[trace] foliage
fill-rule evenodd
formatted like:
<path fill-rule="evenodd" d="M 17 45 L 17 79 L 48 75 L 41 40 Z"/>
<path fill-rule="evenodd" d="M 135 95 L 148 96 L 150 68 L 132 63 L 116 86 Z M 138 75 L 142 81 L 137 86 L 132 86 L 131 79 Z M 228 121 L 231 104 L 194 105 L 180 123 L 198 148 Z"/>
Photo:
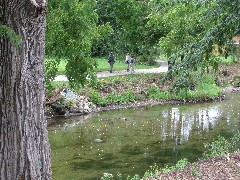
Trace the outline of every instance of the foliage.
<path fill-rule="evenodd" d="M 191 168 L 191 172 L 192 176 L 194 176 L 200 178 L 202 177 L 202 173 L 197 169 L 193 166 Z"/>
<path fill-rule="evenodd" d="M 86 78 L 94 69 L 96 63 L 91 57 L 91 52 L 92 44 L 97 41 L 100 36 L 99 32 L 108 34 L 110 30 L 109 31 L 109 26 L 105 26 L 103 25 L 98 28 L 96 24 L 98 17 L 95 11 L 96 1 L 92 0 L 76 1 L 78 0 L 66 0 L 62 1 L 56 0 L 54 1 L 50 1 L 48 5 L 49 7 L 47 32 L 46 35 L 46 55 L 49 57 L 55 57 L 49 61 L 46 62 L 47 80 L 51 80 L 56 75 L 57 69 L 61 59 L 63 58 L 67 60 L 66 68 L 65 71 L 68 78 L 71 86 L 76 86 L 80 84 L 84 84 L 86 82 Z"/>
<path fill-rule="evenodd" d="M 109 180 L 114 177 L 113 176 L 113 175 L 108 173 L 104 173 L 104 176 L 100 178 L 102 179 L 100 180 Z"/>
<path fill-rule="evenodd" d="M 235 56 L 229 56 L 226 58 L 222 56 L 219 56 L 219 62 L 222 66 L 223 64 L 228 65 L 236 63 L 235 58 Z"/>
<path fill-rule="evenodd" d="M 205 144 L 206 151 L 204 152 L 203 157 L 206 158 L 210 158 L 215 156 L 222 155 L 226 153 L 231 153 L 240 150 L 240 133 L 238 130 L 238 132 L 234 134 L 234 135 L 229 141 L 224 138 L 225 137 L 220 136 L 215 140 L 213 142 Z"/>
<path fill-rule="evenodd" d="M 10 40 L 16 47 L 19 47 L 21 42 L 21 40 L 20 36 L 17 35 L 12 29 L 5 25 L 0 24 L 0 37 L 4 36 Z"/>
<path fill-rule="evenodd" d="M 90 98 L 92 102 L 99 106 L 126 104 L 130 102 L 142 101 L 149 100 L 176 100 L 188 102 L 192 102 L 213 100 L 221 95 L 221 89 L 215 84 L 215 80 L 212 75 L 201 75 L 200 71 L 190 73 L 190 86 L 186 87 L 186 88 L 174 91 L 170 86 L 170 81 L 162 83 L 163 74 L 152 74 L 120 76 L 113 77 L 109 77 L 97 79 L 90 81 L 84 86 L 76 91 L 81 94 Z M 55 86 L 61 85 L 60 82 L 51 83 Z M 64 82 L 62 83 L 64 86 L 68 86 L 68 83 Z"/>
<path fill-rule="evenodd" d="M 152 98 L 158 100 L 165 100 L 169 99 L 169 95 L 167 91 L 164 91 L 159 88 L 160 87 L 153 86 L 147 89 L 146 90 L 150 98 Z"/>
<path fill-rule="evenodd" d="M 175 165 L 170 167 L 166 167 L 162 169 L 164 173 L 165 172 L 170 172 L 176 169 L 182 169 L 188 165 L 189 164 L 191 163 L 185 158 L 180 160 L 175 164 Z"/>
<path fill-rule="evenodd" d="M 133 75 L 116 77 L 112 77 L 100 79 L 90 84 L 86 88 L 92 89 L 91 91 L 85 92 L 87 97 L 88 95 L 92 101 L 96 104 L 100 106 L 104 106 L 112 104 L 125 104 L 129 102 L 134 102 L 138 100 L 138 101 L 145 100 L 148 95 L 147 88 L 153 83 L 150 81 L 156 81 L 155 78 L 157 79 L 162 77 L 162 75 L 161 75 L 155 74 L 157 75 L 144 75 L 146 76 L 138 75 Z M 166 97 L 165 92 L 160 92 L 156 98 Z M 160 79 L 159 82 L 157 83 L 160 83 Z"/>
<path fill-rule="evenodd" d="M 157 165 L 153 165 L 155 166 L 150 166 L 150 169 L 145 172 L 143 177 L 142 178 L 137 174 L 136 174 L 132 177 L 128 176 L 127 179 L 130 180 L 138 180 L 151 178 L 155 176 L 160 170 L 160 169 Z M 176 163 L 176 165 L 170 167 L 166 167 L 162 169 L 161 169 L 162 171 L 168 173 L 166 172 L 170 172 L 176 169 L 182 169 L 189 164 L 191 163 L 185 158 L 180 160 Z M 115 179 L 113 175 L 108 173 L 104 173 L 104 176 L 100 179 L 105 180 Z M 118 176 L 122 174 L 118 173 L 117 178 L 118 179 L 122 179 L 122 176 Z"/>
<path fill-rule="evenodd" d="M 159 171 L 159 167 L 155 164 L 154 166 L 150 166 L 150 169 L 146 171 L 143 177 L 143 179 L 147 178 L 151 178 L 155 176 Z"/>
<path fill-rule="evenodd" d="M 111 1 L 103 0 L 97 2 L 97 12 L 99 16 L 99 23 L 109 23 L 113 30 L 114 30 L 111 36 L 103 40 L 94 46 L 93 53 L 94 51 L 94 55 L 101 56 L 113 50 L 120 58 L 124 58 L 125 53 L 129 52 L 136 55 L 142 55 L 146 59 L 150 54 L 153 43 L 151 42 L 154 41 L 155 43 L 155 39 L 151 35 L 151 29 L 145 26 L 147 21 L 148 11 L 148 1 L 124 0 L 115 0 Z"/>
<path fill-rule="evenodd" d="M 65 71 L 67 62 L 68 61 L 64 59 L 56 60 L 53 58 L 46 58 L 45 62 L 46 61 L 50 61 L 44 64 L 48 65 L 52 63 L 50 62 L 59 61 L 59 63 L 57 67 L 57 70 L 56 75 L 65 75 Z M 52 76 L 50 73 L 51 72 L 47 73 L 51 76 L 49 77 L 54 77 L 54 73 Z"/>
<path fill-rule="evenodd" d="M 209 72 L 210 66 L 214 70 L 218 69 L 219 59 L 212 52 L 217 48 L 220 54 L 223 54 L 226 58 L 234 48 L 231 48 L 232 44 L 230 42 L 233 36 L 239 33 L 240 21 L 238 0 L 228 1 L 217 0 L 211 1 L 196 1 L 192 0 L 188 1 L 160 1 L 154 0 L 150 2 L 152 9 L 149 17 L 148 26 L 152 27 L 157 30 L 162 28 L 165 33 L 165 36 L 159 39 L 159 50 L 168 57 L 170 65 L 170 69 L 168 78 L 172 79 L 177 84 L 176 88 L 185 88 L 184 86 L 187 86 L 188 76 L 188 72 L 199 69 L 204 72 Z M 185 83 L 181 83 L 182 86 L 178 86 L 179 82 L 187 82 Z M 173 78 L 176 77 L 181 79 Z"/>
<path fill-rule="evenodd" d="M 215 44 L 217 44 L 219 50 L 223 49 L 226 54 L 227 46 L 231 44 L 228 43 L 231 39 L 237 32 L 239 28 L 238 4 L 237 0 L 231 2 L 227 2 L 219 0 L 215 0 L 207 3 L 203 1 L 190 1 L 178 2 L 174 3 L 172 7 L 167 11 L 168 13 L 164 15 L 163 20 L 166 24 L 163 25 L 170 27 L 170 30 L 166 37 L 160 41 L 160 48 L 162 42 L 163 44 L 162 48 L 170 48 L 172 45 L 177 43 L 177 47 L 169 51 L 165 51 L 169 58 L 173 54 L 177 54 L 177 57 L 173 57 L 172 61 L 179 57 L 183 60 L 188 62 L 193 61 L 192 64 L 195 65 L 204 64 L 202 65 L 207 66 L 210 55 L 213 50 Z"/>
<path fill-rule="evenodd" d="M 181 77 L 178 77 L 176 82 L 173 85 L 171 90 L 173 94 L 171 98 L 176 99 L 183 100 L 181 99 L 188 100 L 198 100 L 196 99 L 202 100 L 206 100 L 211 99 L 217 97 L 221 94 L 221 90 L 216 84 L 214 80 L 215 80 L 213 75 L 209 74 L 204 75 L 199 71 L 196 72 L 191 72 L 189 75 L 188 79 L 185 78 L 181 79 Z"/>
<path fill-rule="evenodd" d="M 234 48 L 230 41 L 233 36 L 239 32 L 239 23 L 238 0 L 228 1 L 217 0 L 209 1 L 197 1 L 193 0 L 187 1 L 149 0 L 117 0 L 109 1 L 105 0 L 99 1 L 90 0 L 78 1 L 74 0 L 66 1 L 53 0 L 49 2 L 49 8 L 47 32 L 46 40 L 47 38 L 46 52 L 48 57 L 54 57 L 54 61 L 47 61 L 46 69 L 48 74 L 47 80 L 53 78 L 61 58 L 67 59 L 66 74 L 69 77 L 71 85 L 86 84 L 86 79 L 95 69 L 96 63 L 90 56 L 106 57 L 110 50 L 114 52 L 118 60 L 124 60 L 126 52 L 137 55 L 137 62 L 150 64 L 159 56 L 169 58 L 170 70 L 167 77 L 173 81 L 174 89 L 183 89 L 190 84 L 188 77 L 189 72 L 198 70 L 199 69 L 207 73 L 211 70 L 217 70 L 220 60 L 213 52 L 217 50 L 222 56 L 226 57 L 233 54 Z"/>
<path fill-rule="evenodd" d="M 152 10 L 149 16 L 148 27 L 154 27 L 155 31 L 159 30 L 162 31 L 165 36 L 159 39 L 159 50 L 168 57 L 185 47 L 186 44 L 194 40 L 199 35 L 196 29 L 193 28 L 196 23 L 198 17 L 199 19 L 200 12 L 195 10 L 197 9 L 194 6 L 194 1 L 178 1 L 174 2 L 164 1 L 151 1 L 151 6 Z"/>
<path fill-rule="evenodd" d="M 177 77 L 173 83 L 172 88 L 173 92 L 176 94 L 183 94 L 181 95 L 186 96 L 187 92 L 187 91 L 189 88 L 189 83 L 188 79 L 187 79 L 184 77 Z"/>
<path fill-rule="evenodd" d="M 197 88 L 196 86 L 195 94 L 198 94 L 198 98 L 199 97 L 203 99 L 211 98 L 219 96 L 221 93 L 221 89 L 215 84 L 214 79 L 210 76 L 212 75 L 206 75 L 208 76 L 203 76 L 203 77 L 200 82 L 199 81 Z M 196 97 L 195 95 L 193 98 Z"/>
<path fill-rule="evenodd" d="M 214 78 L 210 75 L 201 75 L 200 70 L 199 72 L 190 73 L 191 78 L 190 79 L 191 85 L 185 88 L 176 91 L 169 89 L 168 84 L 171 83 L 166 81 L 164 85 L 161 81 L 164 75 L 157 74 L 139 75 L 135 75 L 112 77 L 104 78 L 100 79 L 96 79 L 96 81 L 91 81 L 89 84 L 82 88 L 80 93 L 84 95 L 89 97 L 96 105 L 100 106 L 124 104 L 131 102 L 150 100 L 178 100 L 187 102 L 204 101 L 213 100 L 221 95 L 221 90 L 215 83 Z"/>
<path fill-rule="evenodd" d="M 205 148 L 208 150 L 204 153 L 204 157 L 209 158 L 219 155 L 223 155 L 221 154 L 226 153 L 230 145 L 230 144 L 224 137 L 218 136 L 217 140 L 216 140 L 211 143 L 205 144 Z"/>
<path fill-rule="evenodd" d="M 95 104 L 99 106 L 113 105 L 125 104 L 129 102 L 134 102 L 136 98 L 135 97 L 134 93 L 130 90 L 126 92 L 119 94 L 121 93 L 110 93 L 106 96 L 101 96 L 101 93 L 96 91 L 91 91 L 90 96 L 91 101 Z"/>

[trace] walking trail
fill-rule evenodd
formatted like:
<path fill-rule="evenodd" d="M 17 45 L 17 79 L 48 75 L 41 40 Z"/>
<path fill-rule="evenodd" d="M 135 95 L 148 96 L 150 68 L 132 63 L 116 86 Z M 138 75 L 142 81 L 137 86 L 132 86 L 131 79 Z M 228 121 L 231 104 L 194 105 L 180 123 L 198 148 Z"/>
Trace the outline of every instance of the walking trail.
<path fill-rule="evenodd" d="M 152 73 L 156 73 L 167 72 L 168 70 L 168 68 L 167 61 L 158 61 L 157 64 L 161 65 L 157 68 L 145 69 L 137 69 L 133 72 L 135 73 L 128 72 L 125 70 L 117 71 L 113 71 L 113 73 L 107 72 L 98 72 L 97 74 L 97 78 L 100 78 L 114 76 L 126 75 L 133 74 L 141 74 Z M 60 75 L 55 77 L 54 81 L 68 81 L 67 77 L 63 75 Z"/>

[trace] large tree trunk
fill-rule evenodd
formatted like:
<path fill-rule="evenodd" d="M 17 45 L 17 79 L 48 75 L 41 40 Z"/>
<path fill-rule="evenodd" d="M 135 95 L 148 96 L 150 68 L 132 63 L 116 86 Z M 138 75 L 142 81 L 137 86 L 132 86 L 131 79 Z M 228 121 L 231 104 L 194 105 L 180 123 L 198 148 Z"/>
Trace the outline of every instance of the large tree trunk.
<path fill-rule="evenodd" d="M 48 139 L 47 124 L 45 116 L 44 101 L 45 97 L 44 86 L 44 53 L 45 39 L 46 17 L 46 0 L 0 0 L 0 23 L 9 27 L 21 38 L 20 47 L 16 47 L 13 41 L 10 41 L 6 35 L 0 38 L 0 127 L 0 180 L 18 180 L 41 179 L 46 180 L 51 179 L 51 173 L 50 148 Z"/>

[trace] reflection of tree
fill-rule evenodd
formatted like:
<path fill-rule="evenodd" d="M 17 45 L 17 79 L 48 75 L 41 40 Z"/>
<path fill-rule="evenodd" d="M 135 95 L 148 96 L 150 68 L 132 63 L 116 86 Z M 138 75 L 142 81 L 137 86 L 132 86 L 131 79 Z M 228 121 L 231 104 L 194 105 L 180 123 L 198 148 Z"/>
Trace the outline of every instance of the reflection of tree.
<path fill-rule="evenodd" d="M 171 124 L 168 122 L 172 120 L 169 118 L 171 113 L 169 110 L 164 110 L 162 114 L 163 114 L 163 118 L 161 122 L 161 131 L 160 140 L 162 143 L 162 147 L 165 148 L 167 136 L 168 132 L 167 133 L 168 125 L 169 124 Z"/>
<path fill-rule="evenodd" d="M 214 106 L 209 108 L 193 110 L 193 111 L 189 113 L 185 113 L 184 110 L 181 110 L 181 107 L 177 108 L 173 108 L 163 111 L 162 115 L 163 119 L 161 125 L 162 128 L 160 137 L 161 141 L 165 141 L 167 137 L 168 136 L 174 139 L 175 146 L 176 145 L 181 144 L 187 141 L 191 135 L 196 136 L 194 135 L 200 136 L 204 131 L 207 132 L 216 126 L 219 119 L 220 113 L 221 115 L 220 110 L 218 106 Z"/>
<path fill-rule="evenodd" d="M 181 134 L 184 121 L 183 122 L 184 119 L 182 115 L 182 113 L 183 112 L 179 111 L 179 121 L 177 130 L 177 134 L 178 134 L 176 138 L 176 145 L 181 144 L 182 144 L 181 139 L 182 139 L 181 136 L 183 135 L 179 136 L 179 134 Z"/>

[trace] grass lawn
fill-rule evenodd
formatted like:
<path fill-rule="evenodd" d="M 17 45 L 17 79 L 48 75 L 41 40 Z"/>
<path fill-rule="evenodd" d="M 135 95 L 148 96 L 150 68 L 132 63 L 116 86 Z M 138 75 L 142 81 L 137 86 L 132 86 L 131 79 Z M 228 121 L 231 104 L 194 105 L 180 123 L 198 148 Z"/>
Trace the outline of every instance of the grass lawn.
<path fill-rule="evenodd" d="M 96 69 L 97 72 L 108 71 L 109 71 L 109 65 L 106 59 L 102 58 L 98 58 L 97 60 L 96 58 L 98 65 L 98 67 Z M 126 70 L 127 65 L 122 61 L 120 61 L 116 60 L 116 61 L 113 68 L 115 69 L 113 70 Z M 141 64 L 139 64 L 136 60 L 135 69 L 147 69 L 157 67 L 159 66 L 154 65 L 156 66 L 152 66 Z"/>
<path fill-rule="evenodd" d="M 106 59 L 102 58 L 98 58 L 94 59 L 96 60 L 98 65 L 96 69 L 95 70 L 96 72 L 109 71 L 109 65 Z M 63 75 L 65 74 L 64 70 L 65 72 L 65 68 L 67 61 L 63 59 L 60 62 L 58 69 L 58 71 L 57 75 Z M 116 61 L 113 68 L 115 70 L 126 70 L 126 64 L 122 61 L 118 61 L 117 59 Z M 158 67 L 157 65 L 152 66 L 141 64 L 140 64 L 137 62 L 136 61 L 135 69 L 147 69 L 151 68 Z"/>

